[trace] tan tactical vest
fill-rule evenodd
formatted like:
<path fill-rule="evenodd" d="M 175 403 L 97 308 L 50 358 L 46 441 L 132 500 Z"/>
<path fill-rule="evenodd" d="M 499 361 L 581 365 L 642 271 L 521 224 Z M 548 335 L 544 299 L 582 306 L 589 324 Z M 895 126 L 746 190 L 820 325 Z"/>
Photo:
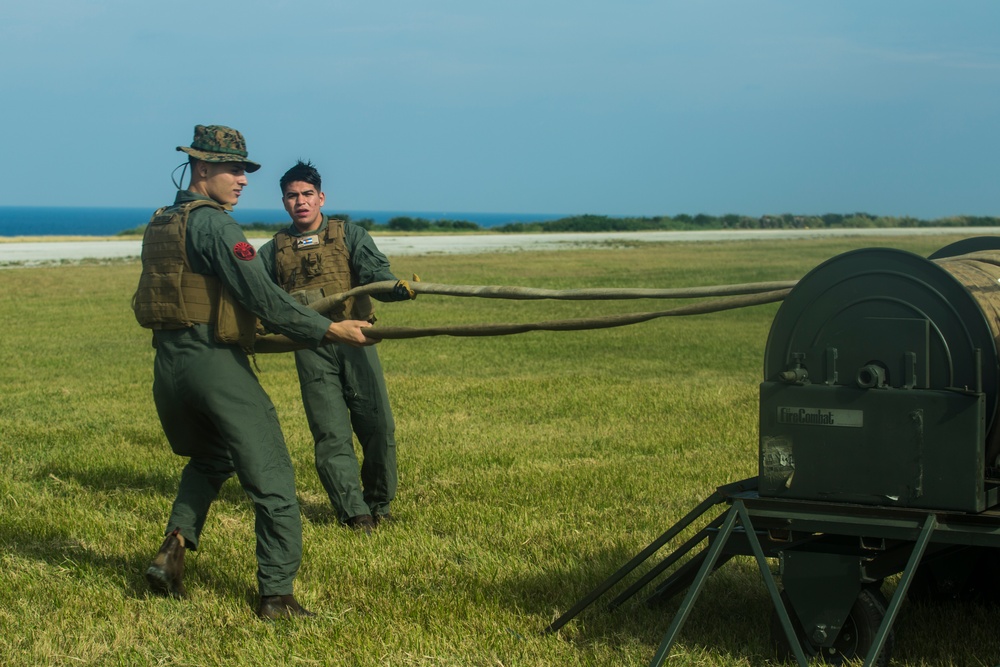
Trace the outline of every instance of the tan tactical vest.
<path fill-rule="evenodd" d="M 345 292 L 358 284 L 357 277 L 351 273 L 344 231 L 344 221 L 330 218 L 326 230 L 307 235 L 296 237 L 284 232 L 278 232 L 274 237 L 276 277 L 280 286 L 305 306 L 324 297 Z M 347 299 L 336 311 L 323 313 L 335 321 L 346 319 L 372 320 L 374 314 L 373 301 L 366 295 Z"/>
<path fill-rule="evenodd" d="M 219 203 L 206 200 L 197 200 L 174 207 L 164 207 L 154 213 L 145 231 L 141 256 L 143 269 L 132 304 L 136 318 L 141 326 L 153 329 L 177 329 L 189 327 L 196 323 L 205 323 L 214 325 L 216 341 L 227 344 L 237 344 L 247 350 L 252 350 L 257 322 L 256 317 L 240 305 L 216 277 L 194 273 L 191 269 L 186 252 L 186 229 L 191 210 L 204 206 L 225 210 Z"/>

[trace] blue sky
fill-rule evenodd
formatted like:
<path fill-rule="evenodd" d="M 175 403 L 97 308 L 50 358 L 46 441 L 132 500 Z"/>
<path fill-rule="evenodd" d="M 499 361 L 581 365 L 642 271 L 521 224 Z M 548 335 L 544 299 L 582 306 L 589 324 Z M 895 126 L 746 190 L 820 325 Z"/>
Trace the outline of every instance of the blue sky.
<path fill-rule="evenodd" d="M 864 212 L 895 216 L 1000 215 L 1000 3 L 990 0 L 717 1 L 482 0 L 258 1 L 35 0 L 0 4 L 0 118 L 3 126 L 0 205 L 157 206 L 172 200 L 171 171 L 184 157 L 173 148 L 190 143 L 195 123 L 231 125 L 245 133 L 251 157 L 262 164 L 240 202 L 244 208 L 279 207 L 279 175 L 299 157 L 314 160 L 324 176 L 328 201 L 336 209 L 630 215 L 828 213 Z"/>

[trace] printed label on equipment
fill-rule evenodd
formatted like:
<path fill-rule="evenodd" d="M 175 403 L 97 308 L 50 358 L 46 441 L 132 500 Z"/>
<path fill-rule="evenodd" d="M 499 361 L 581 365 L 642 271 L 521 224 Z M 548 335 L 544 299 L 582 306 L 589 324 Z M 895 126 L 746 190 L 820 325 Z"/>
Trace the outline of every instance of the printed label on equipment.
<path fill-rule="evenodd" d="M 863 411 L 859 410 L 790 407 L 778 406 L 777 411 L 777 422 L 783 424 L 789 424 L 819 426 L 850 427 L 863 427 Z"/>
<path fill-rule="evenodd" d="M 760 456 L 761 495 L 773 495 L 791 487 L 795 471 L 795 463 L 792 442 L 784 437 L 766 437 L 761 437 Z"/>

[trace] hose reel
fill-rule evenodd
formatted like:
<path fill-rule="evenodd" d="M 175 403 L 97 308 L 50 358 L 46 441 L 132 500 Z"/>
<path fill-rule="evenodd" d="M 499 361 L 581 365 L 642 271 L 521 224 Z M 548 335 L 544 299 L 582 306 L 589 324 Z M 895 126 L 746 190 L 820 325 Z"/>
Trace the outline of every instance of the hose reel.
<path fill-rule="evenodd" d="M 805 275 L 785 298 L 774 319 L 766 345 L 761 390 L 761 477 L 765 494 L 879 504 L 981 510 L 994 501 L 983 494 L 985 468 L 995 466 L 1000 452 L 998 405 L 1000 374 L 997 347 L 1000 321 L 1000 240 L 991 237 L 961 241 L 926 258 L 906 251 L 884 248 L 859 249 L 831 258 Z"/>

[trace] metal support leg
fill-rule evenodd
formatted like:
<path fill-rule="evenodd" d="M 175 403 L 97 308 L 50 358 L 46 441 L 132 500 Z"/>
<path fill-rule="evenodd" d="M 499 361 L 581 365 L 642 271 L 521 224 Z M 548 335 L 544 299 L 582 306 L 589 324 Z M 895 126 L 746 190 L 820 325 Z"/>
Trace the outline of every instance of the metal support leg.
<path fill-rule="evenodd" d="M 652 555 L 711 507 L 725 501 L 729 494 L 742 491 L 756 487 L 756 477 L 720 487 L 678 522 L 650 544 L 606 580 L 576 603 L 573 607 L 544 629 L 543 634 L 557 631 Z"/>
<path fill-rule="evenodd" d="M 608 611 L 613 610 L 648 584 L 690 551 L 694 547 L 708 537 L 711 531 L 717 528 L 724 520 L 725 512 L 714 519 L 705 527 L 680 546 L 656 566 L 652 568 L 638 580 L 608 604 Z"/>
<path fill-rule="evenodd" d="M 734 509 L 730 509 L 715 542 L 710 546 L 705 560 L 673 620 L 669 629 L 651 663 L 649 667 L 661 667 L 668 656 L 674 640 L 686 621 L 689 614 L 709 574 L 713 571 L 715 563 L 731 533 L 738 515 Z"/>
<path fill-rule="evenodd" d="M 791 619 L 777 589 L 777 585 L 771 572 L 759 541 L 754 531 L 749 515 L 743 502 L 738 500 L 733 506 L 739 513 L 743 527 L 757 562 L 760 571 L 790 646 L 800 667 L 807 667 L 807 659 L 792 624 Z"/>
<path fill-rule="evenodd" d="M 873 643 L 865 660 L 863 667 L 871 667 L 874 663 L 882 648 L 919 564 L 937 526 L 936 515 L 928 514 L 900 580 L 889 604 Z"/>
<path fill-rule="evenodd" d="M 806 667 L 807 660 L 792 626 L 791 620 L 782 602 L 762 548 L 755 534 L 748 513 L 742 500 L 736 500 L 727 514 L 719 533 L 714 542 L 708 550 L 705 560 L 672 622 L 670 627 L 649 667 L 661 667 L 667 658 L 678 633 L 683 626 L 708 576 L 712 572 L 725 544 L 731 535 L 737 519 L 741 522 L 762 574 L 797 661 L 801 667 Z"/>

